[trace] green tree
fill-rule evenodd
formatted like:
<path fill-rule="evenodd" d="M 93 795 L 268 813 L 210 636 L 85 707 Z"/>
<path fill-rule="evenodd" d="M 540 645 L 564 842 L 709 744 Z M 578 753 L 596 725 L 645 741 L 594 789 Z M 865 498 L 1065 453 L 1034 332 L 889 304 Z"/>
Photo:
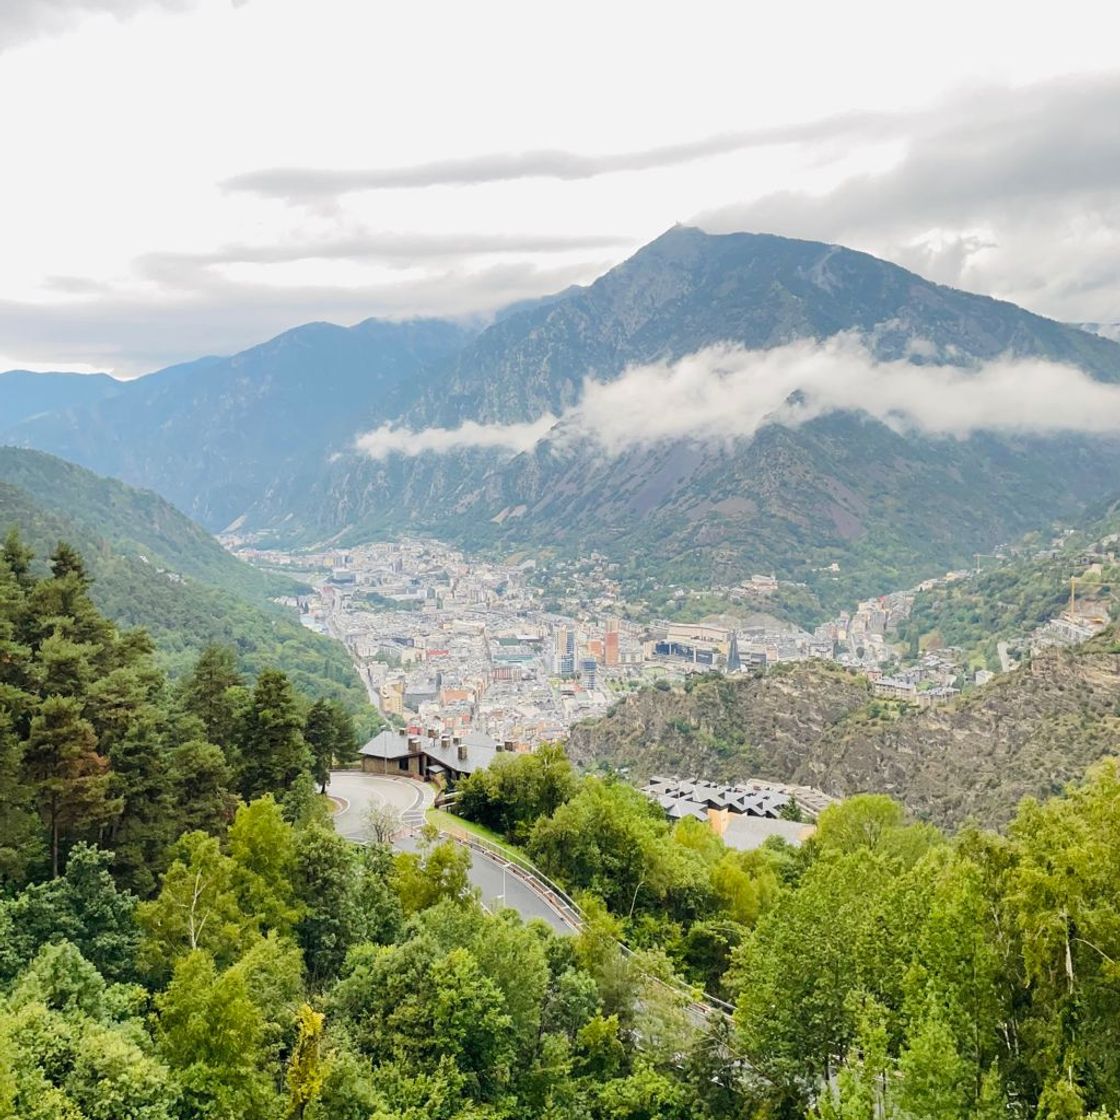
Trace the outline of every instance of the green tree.
<path fill-rule="evenodd" d="M 263 928 L 276 930 L 283 934 L 290 933 L 302 910 L 296 900 L 293 881 L 297 867 L 295 834 L 270 794 L 248 804 L 240 807 L 229 830 L 229 853 L 236 866 L 233 879 L 242 911 L 255 916 Z"/>
<path fill-rule="evenodd" d="M 356 848 L 329 827 L 312 827 L 296 832 L 294 863 L 294 881 L 295 893 L 302 911 L 295 929 L 296 938 L 303 951 L 311 983 L 317 986 L 337 976 L 349 949 L 362 938 L 363 929 L 360 899 L 359 855 Z"/>
<path fill-rule="evenodd" d="M 427 843 L 419 853 L 403 852 L 396 856 L 395 885 L 405 914 L 413 914 L 434 905 L 444 899 L 461 900 L 472 896 L 469 878 L 470 852 L 450 839 L 437 843 Z"/>
<path fill-rule="evenodd" d="M 40 947 L 52 941 L 65 940 L 73 944 L 86 960 L 109 980 L 123 980 L 133 976 L 139 934 L 132 919 L 137 898 L 119 889 L 108 871 L 112 854 L 81 842 L 72 849 L 64 875 L 54 880 L 29 886 L 16 898 L 1 904 L 9 919 L 10 930 L 5 958 L 0 970 L 13 974 L 30 960 Z"/>
<path fill-rule="evenodd" d="M 236 656 L 233 650 L 225 646 L 210 645 L 203 650 L 192 670 L 183 680 L 178 692 L 184 708 L 200 719 L 206 739 L 229 751 L 234 745 L 238 722 L 241 715 L 243 680 L 237 669 Z"/>
<path fill-rule="evenodd" d="M 879 853 L 908 865 L 913 863 L 929 848 L 940 841 L 940 836 L 932 826 L 908 823 L 903 807 L 888 797 L 876 794 L 860 794 L 829 806 L 820 814 L 813 842 L 823 850 L 850 853 L 862 850 Z"/>
<path fill-rule="evenodd" d="M 14 732 L 9 715 L 0 709 L 0 787 L 5 793 L 0 799 L 0 888 L 17 886 L 25 882 L 42 849 L 39 823 L 35 809 L 35 786 L 25 779 L 23 763 L 24 747 Z"/>
<path fill-rule="evenodd" d="M 180 958 L 175 965 L 170 984 L 156 999 L 157 1017 L 156 1037 L 160 1055 L 171 1067 L 178 1085 L 186 1116 L 217 1119 L 236 1116 L 245 1120 L 272 1120 L 283 1115 L 284 1105 L 269 1067 L 270 1022 L 254 998 L 250 972 L 233 967 L 219 972 L 211 955 L 197 949 Z"/>
<path fill-rule="evenodd" d="M 187 953 L 203 950 L 220 964 L 233 963 L 257 937 L 257 920 L 241 909 L 237 892 L 238 867 L 234 860 L 222 853 L 216 838 L 195 831 L 182 836 L 173 850 L 174 859 L 164 876 L 160 892 L 155 899 L 140 903 L 136 910 L 136 921 L 144 935 L 140 952 L 141 963 L 155 976 L 165 975 L 177 959 Z"/>
<path fill-rule="evenodd" d="M 1032 1003 L 1021 1030 L 1031 1041 L 1028 1060 L 1050 1108 L 1059 1111 L 1069 1103 L 1070 1089 L 1085 1109 L 1120 1110 L 1120 991 L 1116 984 L 1120 947 L 1120 912 L 1115 904 L 1120 885 L 1120 764 L 1111 759 L 1099 764 L 1065 796 L 1042 804 L 1025 800 L 1010 829 L 1017 861 L 1007 880 L 1010 918 L 1021 941 L 1023 968 Z"/>
<path fill-rule="evenodd" d="M 96 752 L 97 738 L 93 728 L 81 715 L 81 704 L 74 698 L 55 696 L 44 701 L 32 721 L 24 757 L 25 771 L 35 786 L 40 812 L 49 833 L 52 875 L 57 876 L 60 870 L 63 843 L 78 831 L 93 832 L 119 815 L 124 803 L 111 795 L 108 760 Z"/>
<path fill-rule="evenodd" d="M 346 765 L 356 758 L 359 745 L 352 716 L 338 700 L 319 699 L 313 703 L 308 711 L 303 728 L 303 736 L 310 749 L 312 757 L 312 774 L 324 793 L 333 764 Z"/>
<path fill-rule="evenodd" d="M 969 1064 L 960 1056 L 952 1032 L 934 1009 L 919 1024 L 900 1057 L 899 1068 L 898 1102 L 905 1114 L 939 1120 L 962 1120 L 970 1114 L 975 1089 Z"/>
<path fill-rule="evenodd" d="M 288 788 L 299 774 L 310 769 L 311 755 L 302 733 L 303 721 L 291 682 L 284 674 L 275 670 L 264 670 L 257 679 L 249 705 L 242 718 L 238 736 L 240 767 L 239 783 L 241 796 L 248 801 L 267 793 L 280 793 Z"/>
<path fill-rule="evenodd" d="M 169 751 L 167 760 L 172 802 L 172 814 L 178 832 L 201 831 L 216 835 L 224 830 L 233 816 L 237 802 L 236 795 L 232 793 L 233 775 L 222 750 L 215 744 L 192 738 Z"/>

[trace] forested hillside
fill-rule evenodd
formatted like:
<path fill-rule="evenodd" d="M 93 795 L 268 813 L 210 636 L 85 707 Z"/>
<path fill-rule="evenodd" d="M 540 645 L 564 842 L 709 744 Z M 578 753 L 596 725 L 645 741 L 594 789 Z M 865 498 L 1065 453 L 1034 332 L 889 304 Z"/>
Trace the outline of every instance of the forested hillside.
<path fill-rule="evenodd" d="M 156 495 L 128 487 L 42 453 L 0 447 L 0 534 L 17 527 L 35 553 L 44 559 L 60 540 L 67 540 L 83 552 L 95 581 L 90 592 L 97 606 L 123 627 L 144 627 L 154 640 L 160 665 L 174 676 L 182 675 L 208 644 L 225 644 L 236 650 L 240 668 L 253 675 L 273 663 L 290 673 L 299 686 L 313 694 L 343 698 L 369 729 L 378 724 L 344 647 L 301 626 L 292 611 L 271 602 L 271 595 L 295 594 L 301 586 L 285 578 L 268 575 L 232 557 L 212 537 Z"/>
<path fill-rule="evenodd" d="M 1002 639 L 1009 642 L 1016 657 L 1022 656 L 1025 636 L 1067 607 L 1073 589 L 1079 603 L 1099 611 L 1105 618 L 1116 617 L 1120 604 L 1116 589 L 1120 571 L 1115 559 L 1120 523 L 1120 504 L 1112 500 L 1076 527 L 1065 530 L 1057 544 L 1036 533 L 1019 543 L 1011 554 L 996 558 L 981 558 L 982 569 L 969 579 L 940 585 L 917 595 L 910 616 L 900 629 L 899 638 L 913 650 L 951 645 L 965 650 L 975 662 L 995 670 L 1001 667 L 996 646 Z"/>

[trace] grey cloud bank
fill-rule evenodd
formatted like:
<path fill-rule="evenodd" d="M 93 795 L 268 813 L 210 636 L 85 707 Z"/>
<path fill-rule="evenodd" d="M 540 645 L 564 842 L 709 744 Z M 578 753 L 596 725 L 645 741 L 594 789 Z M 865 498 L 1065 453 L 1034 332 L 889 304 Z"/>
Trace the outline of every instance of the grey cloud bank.
<path fill-rule="evenodd" d="M 647 170 L 690 162 L 750 148 L 839 139 L 853 132 L 864 136 L 889 133 L 900 125 L 900 118 L 887 114 L 858 112 L 795 125 L 722 133 L 692 141 L 626 152 L 591 155 L 563 150 L 542 150 L 517 153 L 493 153 L 480 156 L 377 169 L 325 169 L 290 167 L 268 168 L 231 177 L 222 184 L 227 190 L 244 191 L 294 202 L 320 202 L 353 192 L 453 185 L 470 185 L 533 178 L 580 180 L 618 172 Z"/>
<path fill-rule="evenodd" d="M 453 268 L 440 269 L 392 283 L 357 287 L 235 283 L 208 269 L 193 268 L 167 274 L 157 295 L 105 291 L 79 277 L 65 277 L 59 290 L 67 297 L 56 302 L 0 301 L 0 352 L 16 358 L 14 365 L 85 366 L 131 377 L 207 354 L 233 354 L 301 323 L 316 320 L 351 323 L 374 316 L 394 320 L 436 315 L 457 319 L 481 317 L 528 296 L 545 296 L 593 277 L 601 264 L 538 268 L 527 262 L 509 261 L 469 271 Z"/>
<path fill-rule="evenodd" d="M 824 343 L 803 342 L 758 352 L 727 345 L 708 348 L 673 363 L 631 367 L 614 381 L 585 380 L 581 401 L 558 418 L 545 415 L 530 423 L 485 425 L 469 422 L 456 429 L 411 430 L 387 425 L 358 437 L 356 448 L 376 460 L 396 453 L 410 456 L 478 448 L 514 453 L 528 451 L 545 439 L 562 450 L 586 442 L 612 457 L 642 446 L 680 440 L 726 445 L 750 437 L 767 423 L 795 427 L 834 412 L 861 412 L 899 431 L 960 439 L 979 431 L 1044 435 L 1064 433 L 1120 434 L 1120 386 L 1096 381 L 1076 368 L 1042 360 L 1010 358 L 967 367 L 877 361 L 859 338 L 842 334 Z M 926 350 L 919 339 L 914 352 Z"/>
<path fill-rule="evenodd" d="M 615 235 L 571 235 L 476 233 L 429 234 L 387 231 L 383 232 L 359 232 L 314 240 L 299 240 L 270 244 L 231 244 L 210 252 L 192 253 L 158 252 L 144 255 L 135 262 L 139 272 L 148 278 L 164 280 L 181 280 L 196 270 L 237 263 L 279 264 L 310 260 L 378 260 L 400 266 L 422 261 L 426 263 L 465 257 L 511 254 L 544 254 L 617 247 L 629 240 Z"/>
<path fill-rule="evenodd" d="M 974 90 L 911 118 L 904 133 L 907 149 L 901 160 L 883 173 L 852 176 L 825 193 L 785 192 L 699 214 L 694 221 L 711 232 L 748 229 L 841 243 L 882 255 L 939 282 L 995 294 L 1060 319 L 1116 318 L 1120 297 L 1120 76 L 1108 75 L 1045 83 L 1022 89 Z"/>

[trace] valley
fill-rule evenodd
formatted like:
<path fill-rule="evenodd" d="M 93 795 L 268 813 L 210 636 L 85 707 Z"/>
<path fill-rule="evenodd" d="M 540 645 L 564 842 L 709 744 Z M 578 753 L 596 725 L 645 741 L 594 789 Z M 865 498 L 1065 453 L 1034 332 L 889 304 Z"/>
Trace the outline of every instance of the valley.
<path fill-rule="evenodd" d="M 355 0 L 0 0 L 0 195 L 0 1120 L 1120 1120 L 1120 5 L 848 5 L 374 4 Z"/>

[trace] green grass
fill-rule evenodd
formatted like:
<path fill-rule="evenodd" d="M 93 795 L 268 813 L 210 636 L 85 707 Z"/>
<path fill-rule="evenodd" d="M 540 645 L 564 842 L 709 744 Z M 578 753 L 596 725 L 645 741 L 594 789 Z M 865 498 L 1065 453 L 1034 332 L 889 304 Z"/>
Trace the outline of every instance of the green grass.
<path fill-rule="evenodd" d="M 456 830 L 468 833 L 488 842 L 501 850 L 512 859 L 526 861 L 526 855 L 503 839 L 501 835 L 482 825 L 464 819 L 444 810 L 429 808 L 426 815 L 428 822 L 437 828 L 452 831 Z"/>

